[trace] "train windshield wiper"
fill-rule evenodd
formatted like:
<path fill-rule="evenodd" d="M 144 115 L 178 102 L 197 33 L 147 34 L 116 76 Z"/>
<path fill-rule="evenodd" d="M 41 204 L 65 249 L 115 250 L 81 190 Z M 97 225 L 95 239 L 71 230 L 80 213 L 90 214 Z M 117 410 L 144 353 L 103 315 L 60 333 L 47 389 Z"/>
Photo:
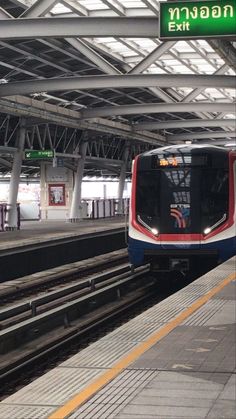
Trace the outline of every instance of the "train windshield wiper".
<path fill-rule="evenodd" d="M 205 235 L 208 234 L 217 227 L 225 221 L 227 217 L 227 215 L 228 214 L 224 213 L 223 217 L 219 220 L 213 225 L 209 227 L 206 227 L 203 232 Z"/>
<path fill-rule="evenodd" d="M 153 234 L 157 236 L 159 235 L 159 232 L 157 228 L 149 226 L 140 216 L 138 213 L 137 218 L 137 219 L 139 222 L 141 224 Z"/>

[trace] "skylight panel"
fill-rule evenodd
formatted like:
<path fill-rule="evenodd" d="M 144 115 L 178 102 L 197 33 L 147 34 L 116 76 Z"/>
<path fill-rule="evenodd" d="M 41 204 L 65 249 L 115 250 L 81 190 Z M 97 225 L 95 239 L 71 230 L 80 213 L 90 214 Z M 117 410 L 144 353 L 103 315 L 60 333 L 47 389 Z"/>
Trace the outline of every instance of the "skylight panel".
<path fill-rule="evenodd" d="M 192 88 L 188 88 L 182 87 L 184 88 L 177 88 L 176 91 L 177 91 L 184 96 L 186 96 L 190 93 L 191 93 L 193 89 Z"/>
<path fill-rule="evenodd" d="M 229 68 L 229 69 L 226 74 L 229 75 L 235 75 L 236 73 L 232 68 Z"/>
<path fill-rule="evenodd" d="M 177 65 L 173 67 L 172 68 L 173 73 L 176 74 L 194 74 L 194 71 L 190 68 L 181 64 L 180 63 L 177 67 Z"/>
<path fill-rule="evenodd" d="M 124 7 L 127 8 L 146 8 L 147 6 L 140 0 L 120 0 L 120 4 Z"/>
<path fill-rule="evenodd" d="M 147 39 L 143 38 L 139 39 L 140 38 L 128 38 L 129 41 L 133 41 L 134 42 L 140 47 L 145 50 L 151 51 L 158 46 L 157 45 L 154 41 L 150 40 L 152 39 L 145 38 Z"/>
<path fill-rule="evenodd" d="M 180 52 L 185 52 L 183 53 L 189 52 L 193 52 L 194 54 L 195 50 L 185 41 L 179 41 L 173 46 L 173 50 Z"/>
<path fill-rule="evenodd" d="M 195 60 L 192 60 L 192 64 L 196 67 L 197 67 L 197 68 L 200 73 L 211 74 L 215 72 L 215 68 L 208 63 L 206 63 L 202 64 L 204 63 L 199 64 L 201 63 L 196 63 Z"/>
<path fill-rule="evenodd" d="M 203 40 L 199 40 L 197 41 L 193 41 L 196 43 L 197 47 L 203 48 L 205 51 L 210 52 L 214 52 L 213 48 L 209 45 L 207 41 Z"/>
<path fill-rule="evenodd" d="M 111 42 L 115 42 L 116 41 L 115 38 L 111 37 L 102 38 L 98 37 L 95 37 L 93 38 L 95 42 L 99 44 L 100 43 L 107 44 Z"/>
<path fill-rule="evenodd" d="M 125 63 L 126 62 L 128 65 L 129 63 L 132 67 L 135 66 L 139 61 L 140 63 L 140 56 L 134 56 L 132 57 L 126 57 Z"/>
<path fill-rule="evenodd" d="M 100 0 L 80 0 L 79 4 L 88 10 L 106 10 L 110 8 Z"/>
<path fill-rule="evenodd" d="M 63 4 L 59 3 L 55 5 L 51 11 L 51 13 L 55 15 L 57 14 L 72 13 L 70 9 L 64 6 Z"/>
<path fill-rule="evenodd" d="M 159 67 L 156 66 L 154 67 L 149 68 L 146 72 L 148 74 L 166 74 L 166 71 L 163 69 Z"/>
<path fill-rule="evenodd" d="M 227 94 L 231 96 L 233 98 L 235 98 L 236 96 L 236 89 L 230 89 L 224 88 L 223 91 Z"/>
<path fill-rule="evenodd" d="M 224 60 L 219 57 L 218 57 L 214 59 L 214 63 L 218 68 L 222 67 L 225 63 Z"/>
<path fill-rule="evenodd" d="M 220 97 L 225 98 L 225 94 L 224 96 L 223 92 L 228 93 L 232 99 L 235 98 L 235 89 L 222 89 L 224 90 L 220 93 L 221 92 L 217 89 L 212 88 L 208 87 L 210 88 L 205 89 L 205 92 L 209 94 L 213 97 L 215 98 L 219 98 Z"/>
<path fill-rule="evenodd" d="M 186 66 L 177 60 L 173 59 L 169 59 L 165 60 L 161 60 L 161 62 L 164 67 L 168 67 L 174 74 L 193 74 L 193 70 L 186 65 Z"/>
<path fill-rule="evenodd" d="M 138 53 L 134 52 L 134 51 L 129 49 L 128 51 L 120 52 L 124 57 L 138 56 Z"/>
<path fill-rule="evenodd" d="M 129 55 L 133 55 L 131 53 L 131 49 L 127 47 L 127 46 L 122 43 L 116 41 L 114 42 L 110 42 L 108 45 L 109 48 L 113 50 L 112 51 L 121 53 L 121 54 L 128 51 Z M 105 41 L 104 44 L 106 45 Z M 138 55 L 137 53 L 136 55 Z"/>
<path fill-rule="evenodd" d="M 221 99 L 225 98 L 224 94 L 220 91 L 214 88 L 209 88 L 205 89 L 205 92 L 215 99 L 221 98 Z"/>
<path fill-rule="evenodd" d="M 205 100 L 206 102 L 206 98 L 203 94 L 199 94 L 195 99 L 197 100 L 195 101 L 204 101 Z"/>
<path fill-rule="evenodd" d="M 223 117 L 223 119 L 235 119 L 235 114 L 233 114 L 227 113 L 229 114 L 225 114 Z"/>

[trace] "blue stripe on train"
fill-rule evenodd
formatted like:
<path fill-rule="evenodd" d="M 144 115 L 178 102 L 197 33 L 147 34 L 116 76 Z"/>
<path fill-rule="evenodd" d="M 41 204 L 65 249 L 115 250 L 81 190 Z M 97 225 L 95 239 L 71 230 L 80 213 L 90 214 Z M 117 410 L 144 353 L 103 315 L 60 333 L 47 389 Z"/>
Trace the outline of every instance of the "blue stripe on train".
<path fill-rule="evenodd" d="M 236 254 L 236 237 L 231 238 L 227 239 L 206 244 L 200 243 L 202 244 L 175 244 L 177 245 L 169 244 L 165 244 L 165 251 L 169 249 L 206 249 L 213 250 L 218 249 L 220 262 L 224 261 Z M 137 266 L 144 263 L 144 250 L 149 249 L 149 250 L 156 249 L 161 250 L 162 246 L 158 244 L 153 244 L 130 238 L 129 237 L 128 249 L 129 255 L 129 259 L 131 264 Z"/>

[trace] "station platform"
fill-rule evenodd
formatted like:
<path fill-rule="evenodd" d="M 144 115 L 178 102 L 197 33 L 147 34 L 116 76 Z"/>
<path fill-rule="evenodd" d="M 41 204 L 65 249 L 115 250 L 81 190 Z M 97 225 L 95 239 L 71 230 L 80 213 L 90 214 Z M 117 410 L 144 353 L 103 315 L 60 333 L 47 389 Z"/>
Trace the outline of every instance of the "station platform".
<path fill-rule="evenodd" d="M 74 223 L 63 221 L 44 220 L 42 221 L 23 221 L 21 224 L 21 230 L 9 231 L 0 232 L 0 251 L 3 250 L 31 245 L 37 243 L 41 243 L 54 240 L 55 241 L 60 239 L 74 237 L 95 232 L 110 230 L 124 227 L 125 217 L 123 216 L 118 216 L 116 217 L 106 218 L 91 220 L 87 219 Z"/>
<path fill-rule="evenodd" d="M 11 419 L 42 419 L 47 418 L 51 419 L 116 418 L 123 419 L 152 418 L 173 419 L 184 418 L 231 419 L 235 418 L 236 388 L 235 374 L 236 316 L 235 304 L 236 296 L 236 256 L 196 280 L 184 288 L 92 344 L 41 377 L 4 400 L 0 404 L 0 419 Z"/>

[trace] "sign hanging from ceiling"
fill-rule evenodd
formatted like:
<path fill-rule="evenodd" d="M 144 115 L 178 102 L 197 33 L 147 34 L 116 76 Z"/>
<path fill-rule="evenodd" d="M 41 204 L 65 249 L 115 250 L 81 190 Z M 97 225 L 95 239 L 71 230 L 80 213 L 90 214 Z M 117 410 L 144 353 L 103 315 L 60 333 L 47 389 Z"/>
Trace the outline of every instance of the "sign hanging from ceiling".
<path fill-rule="evenodd" d="M 25 153 L 25 159 L 42 159 L 53 158 L 54 156 L 54 151 L 52 150 L 26 150 Z"/>
<path fill-rule="evenodd" d="M 166 40 L 191 39 L 198 38 L 198 39 L 227 37 L 236 39 L 236 0 L 204 0 L 202 1 L 174 1 L 160 2 L 159 35 L 160 39 Z"/>

